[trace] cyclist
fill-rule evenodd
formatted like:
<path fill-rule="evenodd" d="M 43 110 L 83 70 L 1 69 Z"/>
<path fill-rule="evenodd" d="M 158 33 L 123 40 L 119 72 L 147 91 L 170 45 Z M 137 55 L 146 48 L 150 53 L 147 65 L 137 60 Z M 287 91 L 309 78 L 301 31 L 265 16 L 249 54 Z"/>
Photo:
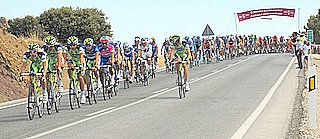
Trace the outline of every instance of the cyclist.
<path fill-rule="evenodd" d="M 135 75 L 133 64 L 135 63 L 135 54 L 133 46 L 130 46 L 126 41 L 123 45 L 124 51 L 123 50 L 123 55 L 124 57 L 129 58 L 130 62 L 131 60 L 130 66 L 128 65 L 129 66 L 130 76 L 131 76 L 129 80 L 130 85 L 133 81 L 133 79 Z M 127 62 L 126 64 L 128 64 Z"/>
<path fill-rule="evenodd" d="M 155 63 L 154 67 L 155 65 L 155 70 L 157 65 L 158 51 L 158 46 L 155 41 L 154 37 L 153 36 L 150 40 L 150 44 L 152 47 L 152 57 Z"/>
<path fill-rule="evenodd" d="M 45 39 L 45 45 L 42 46 L 42 51 L 43 49 L 45 53 L 46 52 L 48 59 L 48 69 L 49 71 L 58 70 L 62 73 L 61 70 L 62 54 L 62 46 L 58 43 L 56 42 L 56 38 L 52 36 L 47 36 Z M 58 88 L 59 92 L 61 92 L 63 91 L 62 80 L 61 82 L 62 76 L 62 74 L 61 73 L 59 76 L 58 74 L 58 79 L 57 84 L 58 82 Z M 48 81 L 48 77 L 46 77 L 47 79 Z"/>
<path fill-rule="evenodd" d="M 171 49 L 170 61 L 171 59 L 171 62 L 174 57 L 175 61 L 186 61 L 190 60 L 190 55 L 191 57 L 190 51 L 186 44 L 186 41 L 182 41 L 181 43 L 180 37 L 178 35 L 174 35 L 173 37 L 172 35 L 173 47 Z M 190 89 L 189 83 L 188 80 L 188 68 L 187 63 L 183 63 L 184 72 L 185 76 L 186 86 L 186 90 L 189 91 Z M 176 65 L 176 69 L 179 70 L 178 65 L 177 63 Z"/>
<path fill-rule="evenodd" d="M 221 60 L 222 60 L 221 55 L 223 54 L 220 53 L 221 49 L 221 44 L 222 46 L 221 39 L 217 36 L 215 40 L 216 50 L 216 54 L 218 59 Z"/>
<path fill-rule="evenodd" d="M 204 38 L 203 41 L 202 47 L 203 53 L 203 57 L 207 56 L 205 55 L 208 54 L 210 63 L 212 58 L 212 53 L 210 52 L 212 52 L 210 43 L 208 39 L 206 38 Z"/>
<path fill-rule="evenodd" d="M 112 67 L 114 64 L 115 59 L 114 54 L 113 41 L 111 37 L 106 36 L 102 36 L 100 39 L 100 43 L 98 47 L 99 47 L 100 57 L 100 66 L 107 65 L 107 64 L 111 64 Z M 111 75 L 111 85 L 114 85 L 115 81 L 115 77 L 114 72 L 111 67 L 110 69 L 109 67 L 109 71 Z M 105 79 L 101 79 L 101 83 L 103 80 Z"/>
<path fill-rule="evenodd" d="M 196 61 L 198 61 L 199 62 L 201 54 L 201 49 L 202 51 L 201 44 L 200 36 L 198 36 L 194 39 L 196 40 L 193 40 L 194 46 L 195 57 Z"/>
<path fill-rule="evenodd" d="M 136 36 L 134 40 L 134 44 L 132 45 L 136 54 L 138 53 L 138 49 L 141 44 L 140 45 L 141 41 L 140 43 L 140 37 Z"/>
<path fill-rule="evenodd" d="M 98 46 L 95 46 L 94 44 L 94 40 L 91 38 L 86 38 L 83 43 L 85 47 L 85 55 L 86 61 L 85 59 L 86 65 L 86 67 L 90 69 L 95 68 L 93 67 L 98 67 L 99 65 L 99 51 Z M 93 72 L 96 78 L 96 82 L 97 84 L 96 88 L 100 87 L 101 86 L 101 82 L 99 82 L 99 76 L 97 70 L 98 69 L 94 69 Z M 86 79 L 88 85 L 89 83 L 88 76 L 86 76 Z M 89 71 L 86 71 L 86 75 L 89 75 Z"/>
<path fill-rule="evenodd" d="M 145 60 L 148 60 L 146 59 L 151 58 L 152 54 L 152 46 L 148 44 L 148 38 L 142 38 L 141 40 L 141 44 L 138 49 L 138 56 Z M 144 66 L 145 63 L 142 63 L 141 69 L 140 71 L 141 75 L 143 75 L 145 71 Z M 152 61 L 150 60 L 147 61 L 148 65 L 148 70 L 150 70 L 151 65 Z"/>
<path fill-rule="evenodd" d="M 117 71 L 116 69 L 117 76 L 117 80 L 119 80 L 121 75 L 123 74 L 121 73 L 122 71 L 121 63 L 122 59 L 121 55 L 122 53 L 121 42 L 119 41 L 117 41 L 113 43 L 114 50 L 115 64 Z"/>
<path fill-rule="evenodd" d="M 192 43 L 189 37 L 187 35 L 186 37 L 185 35 L 184 40 L 186 43 L 186 44 L 190 51 L 192 58 L 193 56 L 193 51 L 194 51 Z M 190 61 L 190 64 L 195 64 L 193 62 L 195 61 Z"/>
<path fill-rule="evenodd" d="M 28 44 L 28 51 L 24 53 L 23 60 L 21 68 L 21 73 L 24 73 L 27 65 L 27 62 L 31 62 L 30 67 L 30 73 L 43 73 L 43 75 L 41 79 L 41 84 L 43 91 L 43 102 L 44 100 L 45 104 L 48 99 L 48 94 L 46 88 L 46 81 L 47 65 L 47 56 L 45 52 L 43 52 L 43 50 L 38 47 L 40 46 L 36 43 L 32 42 Z M 21 74 L 18 80 L 21 81 L 23 80 L 23 76 L 22 78 Z"/>
<path fill-rule="evenodd" d="M 79 67 L 80 69 L 80 70 L 77 74 L 80 85 L 81 93 L 80 92 L 81 99 L 80 103 L 83 104 L 87 101 L 86 100 L 84 88 L 84 81 L 83 76 L 85 72 L 85 52 L 83 46 L 78 42 L 78 38 L 74 36 L 70 36 L 67 40 L 67 45 L 65 48 L 65 59 L 67 60 L 68 64 L 68 68 Z M 69 70 L 68 71 L 69 76 L 71 76 L 72 72 L 73 71 Z M 77 89 L 79 88 L 75 88 L 75 92 L 79 91 Z"/>

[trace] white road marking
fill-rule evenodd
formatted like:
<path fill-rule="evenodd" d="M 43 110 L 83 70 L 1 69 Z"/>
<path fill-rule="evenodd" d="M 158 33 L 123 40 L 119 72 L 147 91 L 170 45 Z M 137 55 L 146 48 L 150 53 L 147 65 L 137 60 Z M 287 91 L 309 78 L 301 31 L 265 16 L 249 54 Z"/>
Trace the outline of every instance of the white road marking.
<path fill-rule="evenodd" d="M 218 71 L 216 68 L 215 70 L 211 71 L 212 73 Z"/>
<path fill-rule="evenodd" d="M 245 134 L 253 123 L 261 113 L 268 103 L 272 97 L 275 91 L 281 83 L 288 72 L 293 63 L 295 59 L 296 58 L 292 58 L 292 59 L 284 71 L 278 79 L 277 81 L 268 92 L 266 96 L 265 97 L 254 111 L 241 126 L 234 134 L 231 138 L 232 139 L 241 139 Z"/>
<path fill-rule="evenodd" d="M 190 79 L 191 82 L 199 78 L 200 77 L 196 77 L 192 79 Z"/>
<path fill-rule="evenodd" d="M 24 104 L 28 103 L 27 102 L 26 103 L 27 99 L 23 100 L 26 102 L 22 102 L 14 104 L 1 107 L 0 106 L 0 110 L 3 109 L 10 108 L 11 107 L 18 106 Z"/>
<path fill-rule="evenodd" d="M 164 91 L 170 88 L 165 88 L 160 90 L 159 90 L 155 92 L 152 93 L 155 94 L 156 94 Z"/>
<path fill-rule="evenodd" d="M 66 128 L 77 124 L 82 123 L 89 120 L 105 115 L 122 109 L 138 104 L 150 99 L 154 98 L 158 96 L 169 92 L 174 90 L 178 89 L 177 85 L 176 87 L 171 88 L 167 90 L 153 95 L 143 99 L 137 101 L 120 107 L 104 112 L 78 121 L 59 127 L 53 129 L 36 135 L 32 136 L 26 139 L 32 139 L 41 137 L 55 132 Z M 232 64 L 232 66 L 221 69 L 216 72 L 212 73 L 209 74 L 199 78 L 189 83 L 195 83 L 193 82 L 199 81 L 213 75 L 223 71 L 234 66 L 246 61 L 255 57 L 259 55 L 255 55 L 243 61 L 238 63 Z"/>
<path fill-rule="evenodd" d="M 109 107 L 111 108 L 108 108 L 95 112 L 92 113 L 90 114 L 85 115 L 88 117 L 101 113 L 115 108 L 116 107 Z"/>
<path fill-rule="evenodd" d="M 23 99 L 16 100 L 15 103 L 13 100 L 12 102 L 16 104 L 14 104 L 8 105 L 4 104 L 5 106 L 0 107 L 0 111 L 2 109 L 4 109 L 12 107 L 21 105 L 26 104 L 27 104 L 27 98 L 23 98 Z M 68 94 L 69 93 L 64 91 L 64 93 L 60 94 L 63 96 Z"/>

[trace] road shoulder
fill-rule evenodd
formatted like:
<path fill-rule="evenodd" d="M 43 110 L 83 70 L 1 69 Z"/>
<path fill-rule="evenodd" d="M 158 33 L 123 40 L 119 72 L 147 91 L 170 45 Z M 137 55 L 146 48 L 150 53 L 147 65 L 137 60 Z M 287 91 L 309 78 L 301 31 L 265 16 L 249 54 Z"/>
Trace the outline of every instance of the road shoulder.
<path fill-rule="evenodd" d="M 294 102 L 298 87 L 299 81 L 298 75 L 300 71 L 296 69 L 294 63 L 290 68 L 288 73 L 278 88 L 277 88 L 270 101 L 267 105 L 262 112 L 251 126 L 244 136 L 244 138 L 284 138 L 289 124 Z"/>

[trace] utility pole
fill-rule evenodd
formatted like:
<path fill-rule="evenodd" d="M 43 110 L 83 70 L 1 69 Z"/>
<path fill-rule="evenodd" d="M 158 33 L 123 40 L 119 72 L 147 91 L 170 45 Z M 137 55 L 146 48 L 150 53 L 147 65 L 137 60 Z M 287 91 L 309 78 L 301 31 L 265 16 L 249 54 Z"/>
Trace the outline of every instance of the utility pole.
<path fill-rule="evenodd" d="M 298 32 L 300 32 L 300 8 L 298 8 Z"/>

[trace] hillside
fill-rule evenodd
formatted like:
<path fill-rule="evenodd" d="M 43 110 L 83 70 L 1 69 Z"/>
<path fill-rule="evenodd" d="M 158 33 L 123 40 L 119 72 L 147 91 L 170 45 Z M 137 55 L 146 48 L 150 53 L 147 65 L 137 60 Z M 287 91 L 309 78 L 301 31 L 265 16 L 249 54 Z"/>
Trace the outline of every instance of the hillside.
<path fill-rule="evenodd" d="M 26 89 L 21 86 L 25 86 L 23 85 L 19 85 L 17 81 L 17 78 L 18 72 L 22 63 L 22 60 L 23 54 L 27 49 L 27 43 L 30 39 L 17 38 L 17 37 L 0 29 L 0 87 L 1 85 L 0 92 L 0 103 L 3 102 L 18 99 L 26 96 Z"/>

